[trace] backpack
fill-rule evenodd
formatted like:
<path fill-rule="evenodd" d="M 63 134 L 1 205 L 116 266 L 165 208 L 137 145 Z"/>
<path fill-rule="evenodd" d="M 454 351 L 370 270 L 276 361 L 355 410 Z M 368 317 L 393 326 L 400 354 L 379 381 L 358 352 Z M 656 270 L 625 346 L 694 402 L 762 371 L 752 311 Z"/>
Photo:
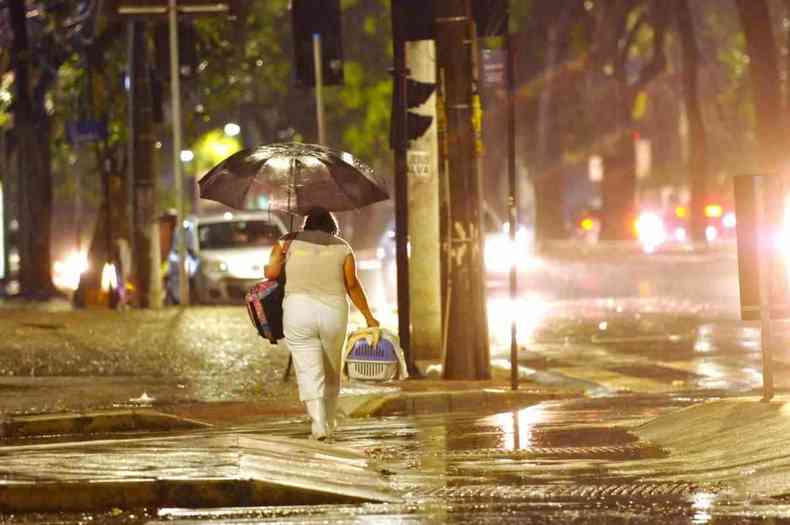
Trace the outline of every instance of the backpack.
<path fill-rule="evenodd" d="M 277 344 L 277 340 L 284 337 L 282 304 L 284 297 L 284 281 L 267 279 L 254 285 L 245 295 L 246 307 L 253 326 L 257 329 L 259 335 L 273 344 Z"/>
<path fill-rule="evenodd" d="M 284 265 L 277 279 L 267 279 L 254 285 L 245 295 L 245 301 L 250 320 L 260 336 L 266 339 L 273 344 L 284 337 L 283 320 L 283 303 L 285 292 L 285 268 Z M 286 242 L 283 251 L 283 256 L 286 256 L 290 242 Z"/>

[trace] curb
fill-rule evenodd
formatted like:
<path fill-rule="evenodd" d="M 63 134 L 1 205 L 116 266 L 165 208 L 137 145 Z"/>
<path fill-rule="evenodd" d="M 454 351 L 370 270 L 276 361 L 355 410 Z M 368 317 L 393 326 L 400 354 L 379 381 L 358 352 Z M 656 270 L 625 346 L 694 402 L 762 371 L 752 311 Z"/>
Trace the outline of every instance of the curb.
<path fill-rule="evenodd" d="M 58 435 L 91 434 L 102 434 L 135 431 L 164 431 L 193 429 L 211 427 L 207 423 L 163 413 L 149 409 L 137 409 L 133 410 L 99 411 L 80 414 L 56 414 L 9 417 L 0 422 L 0 438 L 36 437 Z"/>
<path fill-rule="evenodd" d="M 355 396 L 340 398 L 339 407 L 349 418 L 358 418 L 407 414 L 417 415 L 435 413 L 478 411 L 482 408 L 495 412 L 525 407 L 543 401 L 568 397 L 562 394 L 552 394 L 492 388 L 487 388 L 477 391 L 460 390 L 454 391 L 412 392 L 383 395 Z"/>
<path fill-rule="evenodd" d="M 267 506 L 310 505 L 373 502 L 381 500 L 302 487 L 293 487 L 255 480 L 235 479 L 165 479 L 76 482 L 10 482 L 0 485 L 0 513 L 97 511 L 115 508 L 170 507 L 204 508 L 212 507 Z"/>

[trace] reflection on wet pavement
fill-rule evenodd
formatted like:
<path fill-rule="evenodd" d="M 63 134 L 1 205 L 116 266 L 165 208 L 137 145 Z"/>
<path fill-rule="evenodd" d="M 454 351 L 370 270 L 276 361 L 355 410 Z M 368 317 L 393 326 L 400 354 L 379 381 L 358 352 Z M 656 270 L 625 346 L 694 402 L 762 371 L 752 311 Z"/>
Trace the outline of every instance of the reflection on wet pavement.
<path fill-rule="evenodd" d="M 473 414 L 445 414 L 344 421 L 335 440 L 337 445 L 361 449 L 384 471 L 393 487 L 408 499 L 405 505 L 366 505 L 362 507 L 331 507 L 323 509 L 259 509 L 251 511 L 257 519 L 291 523 L 315 523 L 325 520 L 335 523 L 383 522 L 414 523 L 454 523 L 471 519 L 476 523 L 575 523 L 651 523 L 659 520 L 674 523 L 708 523 L 706 516 L 721 518 L 717 505 L 723 486 L 701 486 L 685 481 L 648 481 L 652 461 L 668 457 L 668 452 L 638 439 L 627 427 L 675 409 L 696 403 L 703 399 L 692 395 L 662 396 L 633 396 L 546 402 L 519 410 L 481 418 Z M 257 429 L 269 433 L 288 435 L 294 433 L 287 424 L 271 424 Z M 726 514 L 731 515 L 743 508 L 729 501 Z M 167 514 L 186 518 L 189 512 Z"/>
<path fill-rule="evenodd" d="M 656 475 L 671 476 L 673 464 L 667 452 L 639 439 L 627 429 L 652 417 L 704 400 L 694 395 L 634 395 L 611 398 L 548 402 L 483 418 L 472 414 L 443 414 L 409 417 L 401 416 L 343 421 L 334 444 L 363 451 L 386 476 L 389 484 L 407 500 L 402 504 L 328 505 L 322 506 L 231 509 L 162 509 L 157 523 L 274 523 L 406 523 L 423 524 L 446 523 L 686 523 L 691 524 L 790 523 L 790 505 L 780 500 L 756 501 L 736 498 L 724 485 L 713 483 L 705 485 L 681 480 L 656 481 Z M 296 435 L 291 421 L 255 426 L 255 431 L 283 435 Z"/>

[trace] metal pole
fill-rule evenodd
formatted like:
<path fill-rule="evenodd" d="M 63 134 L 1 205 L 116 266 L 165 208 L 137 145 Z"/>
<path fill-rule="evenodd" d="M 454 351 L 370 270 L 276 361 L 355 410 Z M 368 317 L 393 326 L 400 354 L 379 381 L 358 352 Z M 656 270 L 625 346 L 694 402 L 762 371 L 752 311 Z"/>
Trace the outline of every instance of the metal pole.
<path fill-rule="evenodd" d="M 515 64 L 512 34 L 505 35 L 507 54 L 507 123 L 508 145 L 508 186 L 509 190 L 508 201 L 509 235 L 512 249 L 514 249 L 516 240 L 516 231 L 518 223 L 517 194 L 517 187 L 515 169 L 515 158 L 516 154 L 515 141 L 515 103 L 514 99 L 515 79 Z M 510 349 L 511 371 L 511 390 L 518 390 L 518 360 L 517 329 L 516 315 L 518 315 L 518 310 L 515 306 L 517 294 L 517 279 L 516 262 L 517 258 L 513 258 L 513 262 L 510 267 L 509 282 L 509 287 L 511 306 L 511 345 Z"/>
<path fill-rule="evenodd" d="M 415 365 L 411 351 L 411 316 L 408 245 L 409 241 L 408 216 L 408 180 L 407 151 L 408 145 L 407 92 L 407 78 L 408 72 L 405 62 L 405 41 L 403 37 L 404 17 L 402 2 L 392 1 L 393 79 L 397 105 L 395 114 L 391 118 L 401 120 L 395 128 L 399 131 L 393 140 L 395 191 L 395 226 L 398 327 L 398 334 L 410 375 L 415 376 L 419 375 Z"/>
<path fill-rule="evenodd" d="M 770 401 L 774 394 L 771 340 L 771 279 L 773 267 L 772 246 L 773 239 L 770 234 L 773 230 L 771 221 L 767 220 L 767 214 L 765 210 L 767 202 L 765 189 L 766 181 L 765 177 L 757 176 L 755 180 L 755 208 L 757 215 L 758 248 L 757 250 L 759 274 L 760 316 L 763 377 L 763 401 Z"/>
<path fill-rule="evenodd" d="M 318 143 L 322 145 L 326 144 L 324 116 L 323 95 L 322 90 L 323 86 L 322 55 L 321 38 L 320 34 L 316 33 L 313 36 L 314 73 L 315 71 L 315 93 L 318 131 Z"/>
<path fill-rule="evenodd" d="M 177 17 L 178 19 L 177 0 L 169 0 L 169 8 L 168 13 L 169 25 L 170 61 L 171 87 L 172 128 L 173 151 L 172 155 L 174 182 L 177 204 L 177 216 L 175 232 L 182 232 L 178 237 L 179 305 L 189 306 L 189 283 L 186 268 L 186 239 L 187 231 L 183 228 L 184 218 L 184 205 L 183 184 L 180 155 L 181 149 L 181 120 L 179 58 Z"/>

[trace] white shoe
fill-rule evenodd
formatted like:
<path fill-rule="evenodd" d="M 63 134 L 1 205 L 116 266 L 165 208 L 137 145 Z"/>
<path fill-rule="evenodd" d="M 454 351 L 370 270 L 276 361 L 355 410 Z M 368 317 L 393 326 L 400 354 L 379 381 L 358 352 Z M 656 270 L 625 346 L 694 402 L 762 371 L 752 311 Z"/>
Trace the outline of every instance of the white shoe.
<path fill-rule="evenodd" d="M 318 440 L 325 440 L 328 434 L 327 415 L 326 404 L 324 399 L 320 398 L 321 399 L 316 399 L 305 401 L 305 405 L 308 413 L 312 421 L 311 426 L 311 438 Z"/>

